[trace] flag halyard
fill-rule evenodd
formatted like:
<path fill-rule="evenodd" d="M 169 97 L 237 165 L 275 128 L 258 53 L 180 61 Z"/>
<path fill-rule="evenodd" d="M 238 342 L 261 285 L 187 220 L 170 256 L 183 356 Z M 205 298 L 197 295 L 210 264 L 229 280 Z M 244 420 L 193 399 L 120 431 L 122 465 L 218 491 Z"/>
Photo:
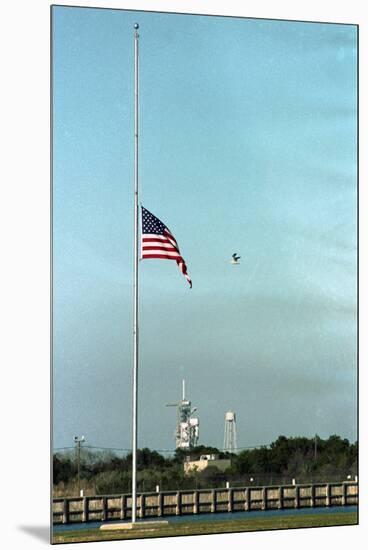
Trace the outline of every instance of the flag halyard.
<path fill-rule="evenodd" d="M 175 260 L 182 273 L 187 280 L 192 289 L 192 282 L 187 272 L 187 268 L 184 260 L 181 255 L 177 241 L 168 228 L 155 216 L 141 205 L 142 215 L 141 255 L 141 259 L 158 259 Z"/>

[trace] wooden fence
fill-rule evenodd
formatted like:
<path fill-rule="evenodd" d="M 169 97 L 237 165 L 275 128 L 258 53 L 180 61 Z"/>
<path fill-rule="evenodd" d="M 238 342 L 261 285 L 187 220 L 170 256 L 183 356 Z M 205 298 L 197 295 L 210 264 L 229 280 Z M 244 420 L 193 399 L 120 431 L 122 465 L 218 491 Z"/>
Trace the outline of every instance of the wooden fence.
<path fill-rule="evenodd" d="M 358 504 L 358 482 L 344 482 L 340 483 L 308 484 L 260 487 L 246 487 L 222 488 L 203 490 L 185 490 L 173 492 L 153 492 L 137 494 L 137 515 L 142 518 L 149 517 L 206 513 L 298 508 L 354 505 Z M 132 498 L 130 494 L 114 495 L 92 496 L 53 499 L 53 520 L 55 524 L 60 523 L 66 524 L 76 522 L 119 520 L 129 519 L 131 515 Z"/>

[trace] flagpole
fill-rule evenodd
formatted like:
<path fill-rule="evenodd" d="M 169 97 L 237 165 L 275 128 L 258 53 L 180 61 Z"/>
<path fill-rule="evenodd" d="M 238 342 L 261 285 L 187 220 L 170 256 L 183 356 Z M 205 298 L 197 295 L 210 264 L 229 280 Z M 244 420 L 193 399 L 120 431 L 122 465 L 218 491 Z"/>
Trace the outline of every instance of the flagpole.
<path fill-rule="evenodd" d="M 131 519 L 132 523 L 136 523 L 137 497 L 137 425 L 138 369 L 138 270 L 139 260 L 138 221 L 139 217 L 138 206 L 138 40 L 139 36 L 138 31 L 139 26 L 136 22 L 134 25 L 134 105 L 135 110 L 134 119 L 134 281 L 133 288 L 134 300 L 133 323 L 133 388 L 132 411 L 132 515 Z"/>

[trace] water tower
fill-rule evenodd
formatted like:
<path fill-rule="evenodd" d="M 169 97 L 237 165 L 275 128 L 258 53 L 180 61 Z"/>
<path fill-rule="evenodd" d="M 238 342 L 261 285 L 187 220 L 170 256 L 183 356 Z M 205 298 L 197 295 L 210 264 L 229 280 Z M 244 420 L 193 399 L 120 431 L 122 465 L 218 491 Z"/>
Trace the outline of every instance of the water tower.
<path fill-rule="evenodd" d="M 229 411 L 225 413 L 224 444 L 222 449 L 226 452 L 235 453 L 237 452 L 236 426 L 236 415 L 234 411 Z"/>
<path fill-rule="evenodd" d="M 199 438 L 199 418 L 191 416 L 197 410 L 196 406 L 192 408 L 191 403 L 185 396 L 185 380 L 182 381 L 182 401 L 167 404 L 166 406 L 173 406 L 177 407 L 177 423 L 175 433 L 176 448 L 186 449 L 190 449 L 196 446 Z"/>

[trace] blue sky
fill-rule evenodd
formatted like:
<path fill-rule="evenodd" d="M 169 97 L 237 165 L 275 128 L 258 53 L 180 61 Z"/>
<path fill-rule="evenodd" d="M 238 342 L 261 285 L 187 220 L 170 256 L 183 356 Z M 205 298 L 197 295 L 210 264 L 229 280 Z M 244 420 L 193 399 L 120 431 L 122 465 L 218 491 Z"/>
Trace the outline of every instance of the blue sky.
<path fill-rule="evenodd" d="M 175 413 L 164 404 L 180 397 L 182 377 L 186 379 L 188 395 L 199 409 L 201 443 L 222 446 L 225 410 L 236 410 L 239 447 L 268 443 L 281 434 L 356 437 L 356 81 L 357 31 L 353 25 L 342 25 L 57 7 L 53 8 L 54 161 L 53 171 L 54 275 L 54 447 L 71 446 L 73 434 L 84 434 L 91 445 L 129 448 L 131 443 L 133 180 L 133 23 L 140 23 L 140 182 L 142 203 L 171 229 L 178 241 L 194 285 L 191 290 L 173 261 L 141 261 L 141 361 L 139 375 L 139 446 L 163 449 L 174 448 Z M 241 255 L 241 265 L 233 268 L 228 261 L 235 250 Z"/>

